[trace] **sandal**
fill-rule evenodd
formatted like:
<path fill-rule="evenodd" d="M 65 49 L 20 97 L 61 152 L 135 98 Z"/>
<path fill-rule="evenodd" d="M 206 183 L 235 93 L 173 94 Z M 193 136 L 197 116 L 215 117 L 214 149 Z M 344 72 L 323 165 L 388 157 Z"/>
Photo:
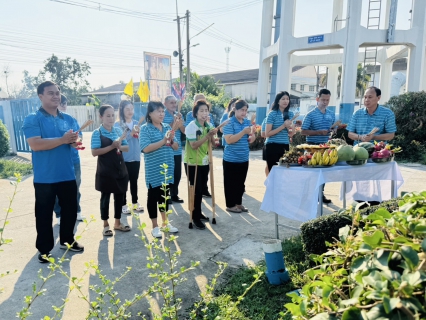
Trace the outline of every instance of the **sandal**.
<path fill-rule="evenodd" d="M 238 208 L 243 212 L 248 212 L 249 211 L 248 208 L 247 208 L 243 205 L 237 205 L 237 209 Z"/>
<path fill-rule="evenodd" d="M 131 231 L 131 228 L 127 225 L 125 225 L 121 223 L 120 224 L 118 227 L 114 226 L 114 230 L 123 231 L 121 232 L 126 232 Z"/>
<path fill-rule="evenodd" d="M 113 232 L 111 231 L 109 226 L 105 226 L 107 227 L 104 227 L 102 234 L 105 236 L 113 236 Z"/>
<path fill-rule="evenodd" d="M 226 211 L 234 213 L 240 213 L 243 211 L 239 209 L 239 208 L 235 206 L 231 208 L 226 208 Z"/>
<path fill-rule="evenodd" d="M 122 207 L 122 214 L 131 214 L 131 212 L 128 206 L 126 205 Z"/>

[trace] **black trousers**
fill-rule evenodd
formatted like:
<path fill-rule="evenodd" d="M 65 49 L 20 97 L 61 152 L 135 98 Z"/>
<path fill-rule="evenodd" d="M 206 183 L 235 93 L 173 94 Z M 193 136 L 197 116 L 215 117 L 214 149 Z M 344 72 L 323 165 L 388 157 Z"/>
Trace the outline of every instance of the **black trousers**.
<path fill-rule="evenodd" d="M 226 206 L 227 208 L 231 208 L 237 205 L 242 205 L 242 198 L 245 188 L 245 182 L 249 166 L 249 162 L 236 163 L 223 160 L 224 189 L 225 194 Z"/>
<path fill-rule="evenodd" d="M 287 151 L 289 151 L 289 144 L 269 143 L 267 143 L 265 151 L 266 159 L 269 171 L 270 172 L 273 166 L 276 165 L 279 160 L 284 154 Z"/>
<path fill-rule="evenodd" d="M 178 189 L 181 178 L 182 170 L 182 155 L 174 155 L 174 182 L 173 184 L 169 184 L 170 188 L 170 193 L 171 197 L 177 197 L 178 195 Z"/>
<path fill-rule="evenodd" d="M 130 191 L 132 199 L 132 204 L 136 204 L 138 201 L 138 188 L 137 184 L 139 175 L 140 167 L 140 161 L 134 161 L 132 162 L 125 162 L 127 169 L 129 177 L 130 187 Z M 125 193 L 124 195 L 124 201 L 123 205 L 127 204 L 127 198 Z"/>
<path fill-rule="evenodd" d="M 109 193 L 101 192 L 100 207 L 101 219 L 104 220 L 108 220 L 109 218 L 109 206 L 111 193 Z M 119 193 L 114 193 L 114 217 L 115 219 L 119 219 L 121 218 L 122 208 L 125 202 L 124 201 L 125 194 Z"/>
<path fill-rule="evenodd" d="M 208 191 L 208 180 L 209 176 L 210 168 L 208 165 L 207 168 L 208 166 L 207 171 L 207 178 L 203 184 L 202 187 L 202 194 L 207 193 Z M 187 163 L 184 163 L 185 173 L 188 177 L 187 164 Z"/>
<path fill-rule="evenodd" d="M 158 205 L 166 204 L 166 208 L 159 208 L 160 212 L 167 212 L 168 208 L 168 205 L 166 201 L 165 203 L 165 194 L 163 189 L 162 191 L 162 186 L 154 187 L 154 188 L 150 185 L 149 185 L 147 197 L 147 208 L 150 219 L 156 219 L 158 215 L 157 210 L 158 212 Z M 168 197 L 170 193 L 169 186 L 167 186 L 167 195 Z"/>
<path fill-rule="evenodd" d="M 201 207 L 202 201 L 202 197 L 205 184 L 208 179 L 209 171 L 209 165 L 197 166 L 197 175 L 195 184 L 194 207 L 192 215 L 193 220 L 200 220 L 202 215 Z M 187 173 L 190 184 L 194 186 L 194 181 L 196 168 L 195 166 L 187 166 Z"/>
<path fill-rule="evenodd" d="M 77 216 L 77 201 L 74 200 L 77 198 L 77 187 L 76 180 L 55 183 L 34 183 L 35 195 L 35 213 L 37 236 L 36 243 L 36 247 L 41 254 L 48 254 L 54 248 L 54 239 L 52 222 L 53 218 L 53 210 L 56 197 L 58 198 L 59 205 L 61 208 L 61 221 L 59 233 L 60 241 L 60 245 L 65 243 L 72 244 L 74 241 L 74 228 Z"/>

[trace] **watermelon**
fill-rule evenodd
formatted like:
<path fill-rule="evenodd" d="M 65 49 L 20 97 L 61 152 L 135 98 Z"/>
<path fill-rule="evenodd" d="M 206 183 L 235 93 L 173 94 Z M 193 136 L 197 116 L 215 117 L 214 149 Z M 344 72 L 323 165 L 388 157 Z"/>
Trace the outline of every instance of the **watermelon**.
<path fill-rule="evenodd" d="M 338 157 L 338 161 L 350 161 L 354 160 L 355 156 L 355 152 L 352 147 L 353 146 L 347 145 L 342 145 L 337 148 Z"/>
<path fill-rule="evenodd" d="M 359 146 L 355 146 L 353 149 L 353 150 L 355 153 L 355 160 L 365 160 L 369 158 L 369 154 L 367 150 L 363 147 Z"/>

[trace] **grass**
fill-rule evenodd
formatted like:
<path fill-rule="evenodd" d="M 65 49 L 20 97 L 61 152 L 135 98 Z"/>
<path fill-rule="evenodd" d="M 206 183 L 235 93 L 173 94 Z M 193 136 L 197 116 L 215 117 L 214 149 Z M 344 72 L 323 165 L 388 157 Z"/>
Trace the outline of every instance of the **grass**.
<path fill-rule="evenodd" d="M 230 301 L 237 301 L 239 296 L 241 296 L 249 285 L 254 281 L 253 277 L 256 273 L 256 268 L 266 272 L 265 261 L 260 262 L 255 268 L 242 267 L 233 272 L 229 279 L 218 288 L 215 293 L 216 299 L 208 305 L 207 319 L 221 319 L 244 320 L 251 319 L 260 320 L 291 319 L 291 315 L 280 316 L 280 312 L 285 312 L 284 304 L 292 301 L 286 294 L 286 293 L 302 287 L 305 283 L 303 272 L 310 267 L 310 263 L 305 256 L 301 239 L 301 235 L 284 240 L 282 244 L 285 263 L 290 275 L 291 282 L 278 286 L 270 285 L 265 275 L 262 276 L 261 281 L 252 288 L 231 315 L 224 317 L 225 311 L 229 307 Z"/>
<path fill-rule="evenodd" d="M 30 164 L 18 163 L 10 160 L 0 159 L 0 178 L 3 179 L 11 177 L 15 176 L 14 175 L 14 173 L 19 173 L 23 176 L 27 175 L 32 173 L 32 165 Z"/>

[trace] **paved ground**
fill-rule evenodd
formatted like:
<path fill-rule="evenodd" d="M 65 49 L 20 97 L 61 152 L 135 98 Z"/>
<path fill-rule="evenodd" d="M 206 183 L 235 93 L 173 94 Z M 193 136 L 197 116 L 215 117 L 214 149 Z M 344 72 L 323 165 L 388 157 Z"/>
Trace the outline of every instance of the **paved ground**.
<path fill-rule="evenodd" d="M 189 266 L 190 261 L 198 260 L 202 264 L 195 270 L 186 275 L 188 280 L 178 288 L 178 294 L 183 300 L 183 310 L 195 301 L 200 290 L 204 290 L 206 282 L 211 279 L 217 269 L 215 261 L 228 261 L 232 267 L 252 264 L 262 258 L 261 241 L 274 237 L 274 215 L 259 210 L 265 189 L 263 184 L 265 163 L 261 159 L 261 152 L 252 152 L 244 202 L 251 212 L 244 214 L 230 214 L 224 211 L 225 207 L 221 161 L 222 151 L 214 151 L 215 160 L 214 170 L 216 198 L 217 225 L 208 225 L 205 231 L 188 229 L 189 216 L 186 203 L 182 205 L 173 205 L 173 213 L 171 217 L 175 226 L 179 228 L 179 237 L 174 246 L 182 250 L 182 255 L 179 261 L 180 265 Z M 85 263 L 92 260 L 99 265 L 110 280 L 120 275 L 130 265 L 132 269 L 116 288 L 122 300 L 144 291 L 151 282 L 146 264 L 147 252 L 140 240 L 134 236 L 137 232 L 135 219 L 128 217 L 128 224 L 134 228 L 130 233 L 115 233 L 113 237 L 107 238 L 102 236 L 102 223 L 99 216 L 99 202 L 100 194 L 94 188 L 96 161 L 88 149 L 82 153 L 82 195 L 81 204 L 83 214 L 87 217 L 93 215 L 98 220 L 89 226 L 81 241 L 85 248 L 85 252 L 81 254 L 67 254 L 70 261 L 65 263 L 65 270 L 72 276 L 80 277 L 84 273 Z M 39 264 L 35 247 L 34 194 L 31 177 L 27 177 L 21 184 L 5 234 L 6 238 L 13 238 L 13 244 L 3 247 L 4 251 L 0 253 L 0 273 L 17 270 L 14 274 L 0 279 L 0 288 L 4 288 L 4 292 L 0 294 L 0 319 L 14 319 L 16 312 L 23 307 L 23 297 L 31 294 L 32 283 L 37 279 L 37 273 L 40 268 L 46 275 L 49 269 L 44 265 Z M 51 305 L 59 305 L 68 293 L 68 280 L 59 274 L 48 281 L 46 295 L 38 299 L 32 307 L 33 315 L 30 319 L 39 319 L 46 315 L 54 315 Z M 408 191 L 425 189 L 426 173 L 426 166 L 400 166 L 405 182 L 401 190 Z M 73 292 L 65 309 L 63 319 L 84 319 L 89 306 Z M 326 209 L 325 214 L 340 209 L 341 204 L 338 198 L 340 183 L 331 183 L 326 185 L 325 194 L 335 203 Z M 157 311 L 160 298 L 156 296 L 149 301 L 145 299 L 130 309 L 135 316 L 141 310 L 150 319 L 149 304 Z M 13 189 L 8 180 L 0 180 L 0 208 L 6 208 L 8 204 L 7 196 L 11 195 Z M 84 278 L 83 291 L 94 298 L 87 287 L 101 283 L 92 271 Z M 140 200 L 146 207 L 146 190 L 143 165 L 140 172 L 139 191 Z M 147 213 L 140 215 L 140 221 L 147 223 L 146 236 L 151 239 L 149 218 Z M 180 197 L 187 199 L 186 178 L 183 174 L 180 190 Z M 280 238 L 292 236 L 298 232 L 287 228 L 280 228 Z M 211 200 L 203 201 L 204 212 L 211 217 Z M 297 227 L 300 223 L 280 218 L 280 222 Z M 62 251 L 56 246 L 52 252 L 54 257 L 61 255 Z M 85 226 L 82 222 L 77 225 L 77 233 L 81 233 Z M 58 227 L 54 218 L 54 230 L 57 238 Z M 90 134 L 85 133 L 85 141 L 90 141 Z M 0 216 L 0 224 L 3 225 L 4 211 Z"/>

